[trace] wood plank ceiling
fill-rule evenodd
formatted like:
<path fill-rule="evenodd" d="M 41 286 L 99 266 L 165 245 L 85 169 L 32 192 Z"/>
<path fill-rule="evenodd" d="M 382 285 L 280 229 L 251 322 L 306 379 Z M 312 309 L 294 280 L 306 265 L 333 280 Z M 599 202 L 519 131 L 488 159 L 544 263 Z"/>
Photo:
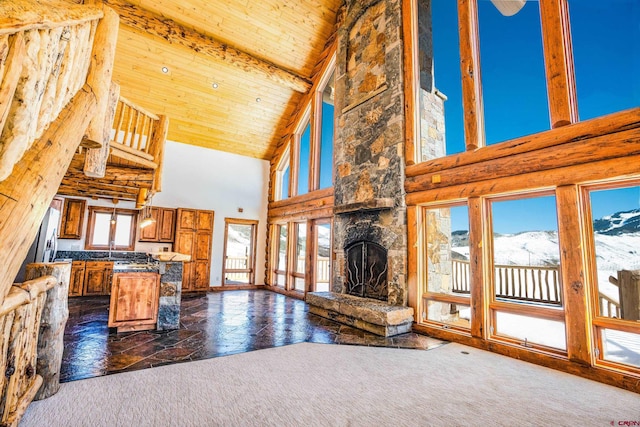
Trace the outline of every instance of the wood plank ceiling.
<path fill-rule="evenodd" d="M 312 70 L 335 27 L 336 16 L 341 0 L 110 0 L 103 1 L 121 15 L 113 79 L 121 85 L 121 94 L 135 103 L 156 114 L 166 114 L 170 119 L 168 139 L 257 158 L 270 159 L 287 123 L 308 85 Z"/>

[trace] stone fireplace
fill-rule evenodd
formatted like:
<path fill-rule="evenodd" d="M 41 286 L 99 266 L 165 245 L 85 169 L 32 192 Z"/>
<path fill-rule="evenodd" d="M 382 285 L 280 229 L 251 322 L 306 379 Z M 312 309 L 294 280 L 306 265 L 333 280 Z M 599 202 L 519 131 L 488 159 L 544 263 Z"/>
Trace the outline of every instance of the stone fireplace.
<path fill-rule="evenodd" d="M 309 293 L 307 299 L 311 311 L 383 335 L 391 335 L 410 331 L 413 318 L 413 309 L 407 306 L 407 232 L 404 184 L 405 173 L 404 142 L 404 115 L 402 31 L 401 2 L 396 0 L 346 0 L 343 24 L 338 31 L 335 102 L 337 118 L 334 140 L 335 175 L 334 184 L 334 235 L 333 247 L 335 252 L 330 293 Z M 361 325 L 363 318 L 372 325 Z"/>

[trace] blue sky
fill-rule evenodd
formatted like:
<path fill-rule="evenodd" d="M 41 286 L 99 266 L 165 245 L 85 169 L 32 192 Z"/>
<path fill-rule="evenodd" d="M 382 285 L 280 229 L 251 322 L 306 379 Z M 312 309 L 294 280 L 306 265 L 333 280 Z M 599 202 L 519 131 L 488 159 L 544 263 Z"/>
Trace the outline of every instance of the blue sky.
<path fill-rule="evenodd" d="M 489 0 L 479 0 L 479 24 L 486 141 L 490 144 L 549 129 L 548 111 L 538 1 L 529 1 L 520 12 L 510 17 L 502 16 Z M 640 105 L 640 0 L 569 0 L 579 113 L 580 119 L 584 120 Z M 445 108 L 447 155 L 464 151 L 459 53 L 458 48 L 457 2 L 453 0 L 432 0 L 433 36 L 435 63 L 435 86 L 448 97 Z M 543 198 L 537 203 L 530 201 L 508 204 L 510 210 L 500 222 L 503 233 L 530 230 L 556 229 L 553 198 Z M 598 193 L 593 215 L 597 218 L 618 211 L 638 208 L 638 188 Z M 554 215 L 540 214 L 551 211 Z"/>

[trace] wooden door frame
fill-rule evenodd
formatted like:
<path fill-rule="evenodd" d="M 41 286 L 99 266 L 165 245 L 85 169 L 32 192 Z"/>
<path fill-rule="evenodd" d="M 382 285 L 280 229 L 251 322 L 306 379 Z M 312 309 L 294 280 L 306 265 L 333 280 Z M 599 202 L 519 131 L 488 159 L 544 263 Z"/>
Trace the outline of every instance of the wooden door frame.
<path fill-rule="evenodd" d="M 221 284 L 223 287 L 236 286 L 226 284 L 226 272 L 238 272 L 249 273 L 249 282 L 245 285 L 255 285 L 255 271 L 256 255 L 257 229 L 259 224 L 259 220 L 253 220 L 234 218 L 225 218 L 224 242 L 223 247 L 222 273 L 221 280 Z M 229 226 L 234 224 L 241 225 L 251 225 L 252 227 L 249 255 L 249 268 L 240 270 L 236 269 L 227 269 L 226 266 L 228 230 Z"/>

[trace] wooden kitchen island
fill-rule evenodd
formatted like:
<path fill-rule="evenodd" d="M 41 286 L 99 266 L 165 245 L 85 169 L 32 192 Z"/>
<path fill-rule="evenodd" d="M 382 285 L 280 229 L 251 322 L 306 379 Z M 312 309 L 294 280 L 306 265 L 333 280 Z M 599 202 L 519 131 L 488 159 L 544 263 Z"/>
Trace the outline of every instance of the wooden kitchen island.
<path fill-rule="evenodd" d="M 160 275 L 156 272 L 132 272 L 124 271 L 114 273 L 112 283 L 108 326 L 117 328 L 117 332 L 124 332 L 155 329 L 158 317 L 158 312 L 160 285 Z"/>

